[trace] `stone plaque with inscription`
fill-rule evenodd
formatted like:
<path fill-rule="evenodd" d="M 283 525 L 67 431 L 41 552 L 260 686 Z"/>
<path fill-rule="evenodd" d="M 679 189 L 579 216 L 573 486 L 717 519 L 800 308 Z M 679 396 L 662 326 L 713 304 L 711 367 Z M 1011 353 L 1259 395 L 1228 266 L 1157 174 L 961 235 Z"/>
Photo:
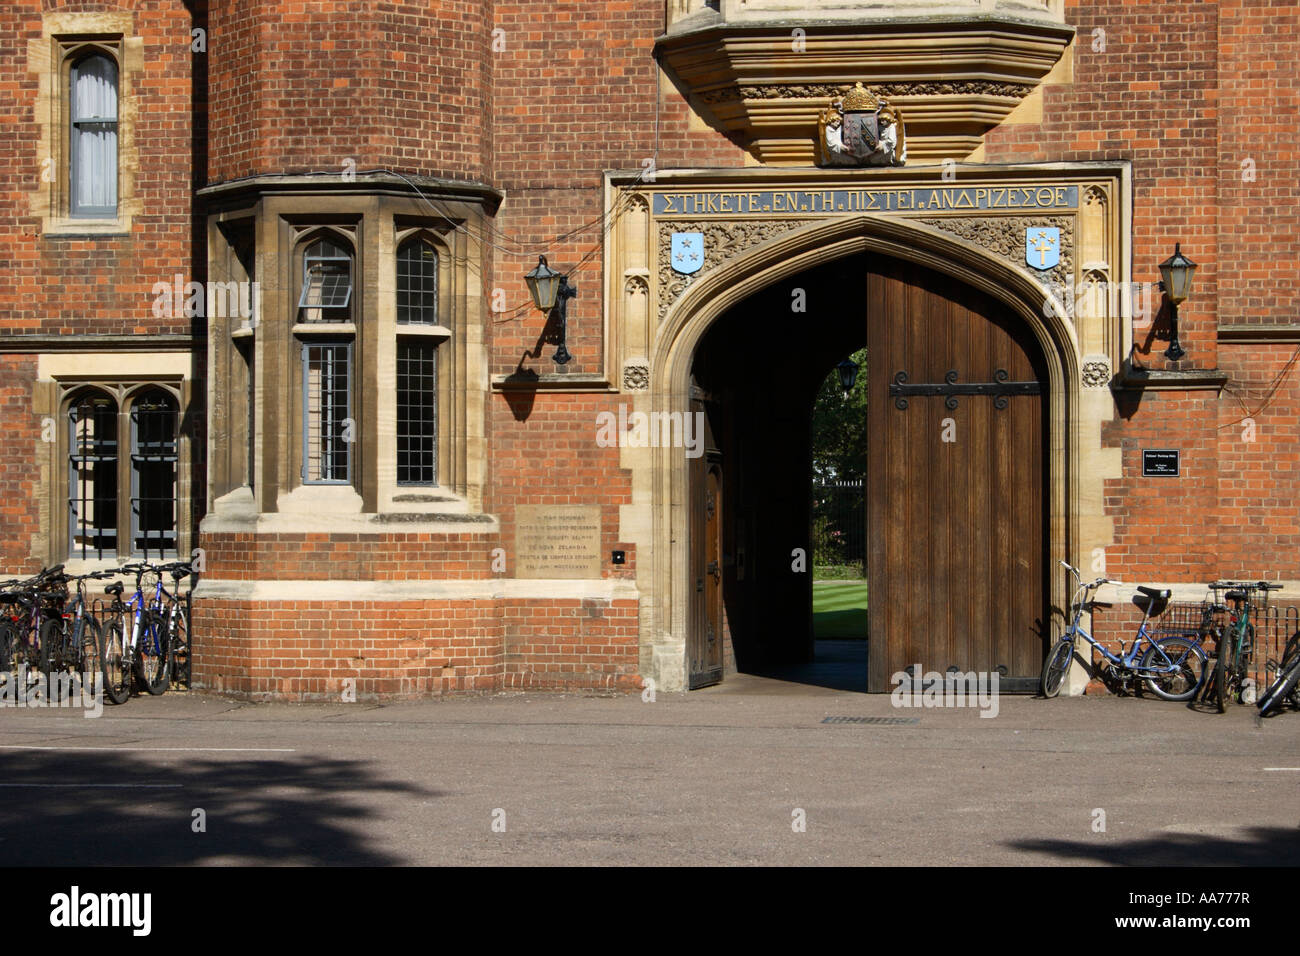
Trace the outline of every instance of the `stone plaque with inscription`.
<path fill-rule="evenodd" d="M 600 506 L 547 506 L 527 505 L 516 508 L 516 558 L 515 577 L 526 579 L 568 579 L 601 578 L 601 568 Z"/>

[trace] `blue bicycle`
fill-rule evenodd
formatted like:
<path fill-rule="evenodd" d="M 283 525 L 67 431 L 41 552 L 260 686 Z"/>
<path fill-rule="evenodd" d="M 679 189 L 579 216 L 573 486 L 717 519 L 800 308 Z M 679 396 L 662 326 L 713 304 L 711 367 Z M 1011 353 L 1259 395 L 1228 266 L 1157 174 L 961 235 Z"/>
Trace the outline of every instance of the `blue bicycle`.
<path fill-rule="evenodd" d="M 1076 639 L 1081 637 L 1101 653 L 1113 672 L 1126 682 L 1139 677 L 1155 695 L 1165 700 L 1182 701 L 1193 699 L 1206 678 L 1208 657 L 1194 637 L 1170 636 L 1155 640 L 1146 627 L 1153 605 L 1170 597 L 1171 591 L 1138 586 L 1137 591 L 1149 598 L 1132 647 L 1126 651 L 1121 640 L 1118 656 L 1093 638 L 1080 623 L 1084 611 L 1093 609 L 1092 593 L 1107 583 L 1122 584 L 1104 577 L 1085 583 L 1076 569 L 1064 561 L 1060 561 L 1078 583 L 1072 603 L 1073 621 L 1047 655 L 1041 678 L 1041 689 L 1045 698 L 1057 697 L 1074 655 Z"/>
<path fill-rule="evenodd" d="M 131 598 L 123 600 L 124 585 L 119 581 L 103 589 L 113 598 L 102 628 L 103 645 L 100 655 L 106 696 L 115 704 L 125 703 L 130 697 L 134 676 L 150 695 L 164 694 L 170 683 L 169 637 L 166 630 L 166 618 L 153 608 L 161 596 L 161 578 L 149 586 L 153 592 L 153 603 L 146 595 L 143 582 L 145 574 L 156 573 L 150 565 L 127 565 L 118 569 L 119 573 L 136 574 L 135 592 Z"/>

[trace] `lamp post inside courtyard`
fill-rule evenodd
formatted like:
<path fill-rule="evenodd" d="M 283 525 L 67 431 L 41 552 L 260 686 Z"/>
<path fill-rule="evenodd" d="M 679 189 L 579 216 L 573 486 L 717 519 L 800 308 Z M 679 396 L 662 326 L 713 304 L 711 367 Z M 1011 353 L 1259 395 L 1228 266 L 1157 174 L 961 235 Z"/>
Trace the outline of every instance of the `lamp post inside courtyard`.
<path fill-rule="evenodd" d="M 850 359 L 845 359 L 836 366 L 838 372 L 840 383 L 846 398 L 854 386 L 859 369 L 859 365 Z"/>

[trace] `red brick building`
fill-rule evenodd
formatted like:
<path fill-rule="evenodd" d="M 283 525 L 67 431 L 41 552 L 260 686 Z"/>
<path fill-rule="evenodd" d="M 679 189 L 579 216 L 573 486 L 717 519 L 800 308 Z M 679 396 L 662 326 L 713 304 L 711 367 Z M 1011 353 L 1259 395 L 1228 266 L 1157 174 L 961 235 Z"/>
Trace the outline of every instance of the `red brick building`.
<path fill-rule="evenodd" d="M 679 689 L 809 654 L 808 412 L 815 387 L 846 353 L 869 348 L 868 551 L 873 691 L 903 666 L 992 670 L 1032 683 L 1070 597 L 1058 561 L 1199 600 L 1209 579 L 1266 577 L 1300 589 L 1298 428 L 1300 5 L 1266 1 L 1147 4 L 1045 0 L 850 2 L 651 0 L 591 3 L 486 0 L 14 2 L 0 14 L 1 252 L 11 280 L 0 292 L 0 420 L 9 439 L 0 467 L 0 574 L 114 566 L 133 556 L 196 556 L 204 570 L 195 597 L 195 685 L 234 693 L 302 699 L 562 687 Z M 542 255 L 576 290 L 566 312 L 537 310 L 523 279 Z M 1154 286 L 1176 243 L 1198 266 L 1191 295 L 1177 307 Z M 1131 590 L 1116 588 L 1097 628 L 1112 636 L 1132 613 Z M 1150 452 L 1178 452 L 1176 475 L 1143 476 Z"/>

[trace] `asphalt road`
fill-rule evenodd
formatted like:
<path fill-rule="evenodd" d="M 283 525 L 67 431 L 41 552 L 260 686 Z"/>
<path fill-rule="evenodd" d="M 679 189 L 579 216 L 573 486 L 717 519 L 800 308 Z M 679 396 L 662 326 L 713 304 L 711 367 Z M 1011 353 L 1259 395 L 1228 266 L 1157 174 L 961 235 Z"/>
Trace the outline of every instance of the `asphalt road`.
<path fill-rule="evenodd" d="M 523 695 L 393 704 L 257 705 L 195 694 L 138 697 L 91 720 L 74 710 L 0 710 L 0 865 L 243 864 L 723 864 L 961 865 L 970 864 L 1294 864 L 1300 861 L 1300 712 L 1256 722 L 1253 708 L 1238 706 L 1223 716 L 1153 699 L 1001 697 L 996 718 L 981 718 L 977 709 L 895 709 L 890 699 L 744 676 L 713 689 L 643 701 L 639 696 Z M 822 723 L 827 716 L 910 718 L 909 724 Z"/>

